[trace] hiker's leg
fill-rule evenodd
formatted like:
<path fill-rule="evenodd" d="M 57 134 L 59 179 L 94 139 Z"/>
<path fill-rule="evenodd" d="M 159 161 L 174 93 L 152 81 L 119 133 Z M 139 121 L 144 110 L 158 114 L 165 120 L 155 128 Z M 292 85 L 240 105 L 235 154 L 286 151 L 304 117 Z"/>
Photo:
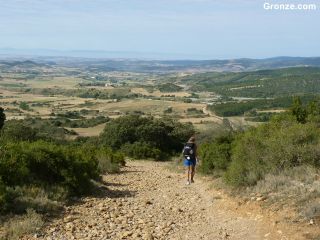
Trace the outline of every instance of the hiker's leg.
<path fill-rule="evenodd" d="M 187 180 L 190 181 L 191 181 L 192 175 L 192 166 L 190 166 L 192 165 L 188 166 L 187 175 Z"/>
<path fill-rule="evenodd" d="M 187 181 L 189 181 L 189 177 L 190 173 L 189 168 L 191 167 L 187 166 L 186 167 L 186 173 Z"/>
<path fill-rule="evenodd" d="M 191 168 L 191 180 L 192 182 L 195 174 L 195 165 L 192 165 Z"/>

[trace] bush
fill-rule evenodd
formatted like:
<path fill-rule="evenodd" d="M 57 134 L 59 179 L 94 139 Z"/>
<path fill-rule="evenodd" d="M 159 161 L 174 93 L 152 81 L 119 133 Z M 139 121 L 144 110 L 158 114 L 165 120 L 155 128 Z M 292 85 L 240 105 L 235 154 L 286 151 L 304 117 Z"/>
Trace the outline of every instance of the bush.
<path fill-rule="evenodd" d="M 142 142 L 135 142 L 135 143 L 123 145 L 122 150 L 126 155 L 135 159 L 147 159 L 164 160 L 166 159 L 167 155 L 160 150 L 146 143 Z"/>
<path fill-rule="evenodd" d="M 41 141 L 37 141 L 32 143 L 27 142 L 11 143 L 6 144 L 1 151 L 0 162 L 0 175 L 4 183 L 10 186 L 30 184 L 45 185 L 60 184 L 68 188 L 72 193 L 77 194 L 83 193 L 88 190 L 90 183 L 90 179 L 94 179 L 98 177 L 97 167 L 98 163 L 96 159 L 94 148 L 69 146 L 60 146 L 52 143 Z"/>
<path fill-rule="evenodd" d="M 125 166 L 126 162 L 125 163 L 124 155 L 118 152 L 115 152 L 108 148 L 102 148 L 97 151 L 98 167 L 100 172 L 103 173 L 115 173 L 120 171 L 120 167 L 123 166 Z"/>
<path fill-rule="evenodd" d="M 7 140 L 18 141 L 33 141 L 37 139 L 37 132 L 32 128 L 18 121 L 8 121 L 2 130 L 1 134 L 3 138 Z"/>
<path fill-rule="evenodd" d="M 41 139 L 50 141 L 54 140 L 55 141 L 60 141 L 65 139 L 66 135 L 70 135 L 74 134 L 73 132 L 57 126 L 60 123 L 56 121 L 51 122 L 47 120 L 43 120 L 39 118 L 28 118 L 23 120 L 11 120 L 7 121 L 4 127 L 1 132 L 4 139 L 14 141 L 33 141 Z"/>
<path fill-rule="evenodd" d="M 28 111 L 30 110 L 30 105 L 29 107 L 28 103 L 24 102 L 20 102 L 19 107 L 20 108 L 23 110 Z"/>
<path fill-rule="evenodd" d="M 237 137 L 234 143 L 232 151 L 232 161 L 226 173 L 226 179 L 230 184 L 238 186 L 241 185 L 253 185 L 259 180 L 263 178 L 268 173 L 278 173 L 286 169 L 303 165 L 320 166 L 320 153 L 319 149 L 320 143 L 320 131 L 314 123 L 301 124 L 283 119 L 280 122 L 277 118 L 276 120 L 268 124 L 249 130 Z"/>
<path fill-rule="evenodd" d="M 202 162 L 200 166 L 200 170 L 205 173 L 211 173 L 215 172 L 217 175 L 217 173 L 225 171 L 229 165 L 231 161 L 231 144 L 233 140 L 233 136 L 230 134 L 225 134 L 227 135 L 222 135 L 218 137 L 212 141 L 211 142 L 200 145 L 199 150 L 199 156 Z"/>
<path fill-rule="evenodd" d="M 137 157 L 138 155 L 147 157 L 156 156 L 158 160 L 163 156 L 162 153 L 168 155 L 176 153 L 181 151 L 184 142 L 194 133 L 194 127 L 190 124 L 183 124 L 173 120 L 167 119 L 155 119 L 151 117 L 144 117 L 136 115 L 128 115 L 117 119 L 111 120 L 106 126 L 103 132 L 100 136 L 100 138 L 103 144 L 114 149 L 121 149 L 131 156 Z M 126 151 L 124 146 L 131 148 Z M 143 151 L 145 153 L 139 153 L 139 151 Z M 147 153 L 150 149 L 151 153 Z"/>
<path fill-rule="evenodd" d="M 178 92 L 182 90 L 183 88 L 175 84 L 171 83 L 163 83 L 165 84 L 158 85 L 157 88 L 158 88 L 160 92 Z"/>
<path fill-rule="evenodd" d="M 9 198 L 8 194 L 7 187 L 3 182 L 1 178 L 0 179 L 0 213 L 7 210 L 8 206 L 9 199 L 7 198 Z"/>

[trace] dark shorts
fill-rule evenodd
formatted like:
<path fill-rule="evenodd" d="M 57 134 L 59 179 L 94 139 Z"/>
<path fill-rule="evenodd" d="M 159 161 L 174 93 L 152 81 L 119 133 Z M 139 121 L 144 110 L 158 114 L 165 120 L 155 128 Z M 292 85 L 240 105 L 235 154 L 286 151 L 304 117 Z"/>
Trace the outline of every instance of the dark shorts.
<path fill-rule="evenodd" d="M 188 166 L 186 167 L 192 166 L 196 166 L 196 159 L 189 159 L 191 160 L 185 159 L 184 162 L 184 166 Z"/>

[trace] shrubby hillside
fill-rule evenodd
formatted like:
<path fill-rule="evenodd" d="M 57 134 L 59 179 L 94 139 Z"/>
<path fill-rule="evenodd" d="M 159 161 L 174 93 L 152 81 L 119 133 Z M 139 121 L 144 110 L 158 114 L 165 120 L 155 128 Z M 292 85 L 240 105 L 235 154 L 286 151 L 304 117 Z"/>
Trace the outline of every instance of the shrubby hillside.
<path fill-rule="evenodd" d="M 228 97 L 240 97 L 263 98 L 272 98 L 292 95 L 320 93 L 320 87 L 319 83 L 320 75 L 320 68 L 314 67 L 298 67 L 296 68 L 288 68 L 268 70 L 262 70 L 250 72 L 218 73 L 217 72 L 196 74 L 181 78 L 180 81 L 191 84 L 193 89 L 201 91 L 212 91 Z"/>
<path fill-rule="evenodd" d="M 150 117 L 143 117 L 136 115 L 130 115 L 109 121 L 100 137 L 93 138 L 78 138 L 74 140 L 66 140 L 65 135 L 69 134 L 65 129 L 57 126 L 48 120 L 35 119 L 15 120 L 4 122 L 5 116 L 1 108 L 1 117 L 0 146 L 0 212 L 4 213 L 13 212 L 24 212 L 29 208 L 45 212 L 55 209 L 55 201 L 62 202 L 66 201 L 71 197 L 90 193 L 93 189 L 93 181 L 99 181 L 101 173 L 110 172 L 118 172 L 121 166 L 125 165 L 125 155 L 135 158 L 152 158 L 158 160 L 166 160 L 181 150 L 182 144 L 194 131 L 192 125 L 179 123 L 169 119 L 157 119 Z"/>
<path fill-rule="evenodd" d="M 209 109 L 217 114 L 217 115 L 225 117 L 234 116 L 242 116 L 253 111 L 259 110 L 278 109 L 287 109 L 291 106 L 292 102 L 292 96 L 287 96 L 285 97 L 281 97 L 270 99 L 259 99 L 243 101 L 240 102 L 236 101 L 229 101 L 224 103 L 220 103 L 213 105 L 208 106 Z M 306 94 L 299 97 L 304 104 L 305 104 L 311 101 L 319 99 L 319 95 Z"/>
<path fill-rule="evenodd" d="M 236 194 L 245 201 L 251 200 L 263 201 L 263 205 L 276 211 L 281 208 L 292 209 L 296 212 L 295 221 L 302 222 L 307 221 L 312 222 L 320 217 L 320 207 L 319 203 L 320 195 L 319 187 L 320 159 L 320 100 L 314 100 L 304 105 L 300 98 L 296 98 L 288 111 L 271 117 L 270 121 L 257 127 L 238 132 L 229 132 L 218 135 L 212 140 L 200 145 L 199 154 L 202 161 L 200 168 L 202 172 L 219 178 L 223 182 L 222 186 L 226 189 L 230 189 L 232 194 Z"/>
<path fill-rule="evenodd" d="M 223 176 L 225 181 L 230 184 L 237 187 L 242 186 L 255 185 L 259 181 L 264 179 L 267 174 L 279 174 L 288 169 L 303 166 L 310 166 L 316 169 L 320 168 L 320 154 L 319 150 L 320 144 L 320 101 L 314 101 L 304 106 L 300 99 L 296 98 L 289 112 L 283 113 L 274 117 L 267 123 L 243 132 L 234 132 L 219 136 L 210 142 L 203 144 L 200 148 L 200 155 L 203 162 L 201 167 L 203 172 L 215 174 Z"/>
<path fill-rule="evenodd" d="M 178 92 L 182 90 L 182 87 L 179 86 L 175 84 L 171 83 L 163 83 L 165 84 L 158 85 L 157 88 L 162 92 Z"/>

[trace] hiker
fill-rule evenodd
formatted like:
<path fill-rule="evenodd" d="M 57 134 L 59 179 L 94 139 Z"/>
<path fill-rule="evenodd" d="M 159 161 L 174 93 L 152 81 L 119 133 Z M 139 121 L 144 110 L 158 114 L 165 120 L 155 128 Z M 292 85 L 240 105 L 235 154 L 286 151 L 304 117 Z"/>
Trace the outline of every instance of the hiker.
<path fill-rule="evenodd" d="M 195 142 L 195 138 L 196 137 L 192 136 L 185 145 L 183 149 L 184 165 L 186 166 L 187 178 L 187 185 L 189 185 L 192 183 L 194 183 L 194 180 L 195 168 L 197 160 L 197 146 Z"/>

